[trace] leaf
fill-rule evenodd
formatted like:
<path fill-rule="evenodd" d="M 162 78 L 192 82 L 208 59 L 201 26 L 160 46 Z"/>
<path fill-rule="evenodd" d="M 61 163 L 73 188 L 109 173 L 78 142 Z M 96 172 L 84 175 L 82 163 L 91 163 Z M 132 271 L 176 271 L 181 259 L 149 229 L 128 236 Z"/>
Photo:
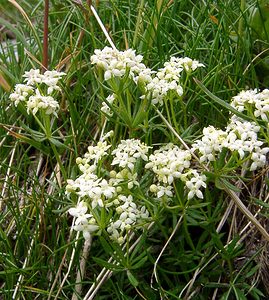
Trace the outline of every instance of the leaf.
<path fill-rule="evenodd" d="M 124 254 L 120 246 L 116 243 L 110 242 L 112 243 L 108 243 L 104 237 L 100 236 L 99 239 L 103 248 L 105 251 L 107 253 L 115 260 L 119 263 L 125 265 L 125 259 Z"/>
<path fill-rule="evenodd" d="M 148 257 L 147 256 L 143 256 L 145 257 L 139 258 L 139 261 L 133 265 L 132 264 L 131 269 L 137 269 L 143 266 L 146 261 L 147 261 Z"/>
<path fill-rule="evenodd" d="M 70 148 L 63 143 L 57 140 L 56 138 L 52 137 L 49 139 L 51 143 L 55 145 L 55 146 L 59 148 L 64 149 L 70 150 Z"/>
<path fill-rule="evenodd" d="M 195 83 L 213 100 L 214 101 L 234 114 L 241 118 L 250 121 L 248 120 L 252 120 L 250 117 L 238 111 L 229 104 L 223 100 L 219 98 L 208 90 L 200 81 L 195 78 L 194 79 Z"/>
<path fill-rule="evenodd" d="M 225 188 L 225 187 L 235 192 L 239 192 L 242 190 L 238 188 L 230 183 L 229 181 L 222 177 L 217 177 L 215 180 L 215 186 L 219 189 L 224 190 Z"/>
<path fill-rule="evenodd" d="M 39 141 L 35 139 L 32 139 L 22 134 L 16 132 L 9 129 L 5 126 L 2 126 L 4 129 L 8 131 L 10 135 L 17 139 L 22 141 L 30 145 L 43 152 L 44 154 L 49 155 L 50 151 L 49 148 L 44 145 Z"/>
<path fill-rule="evenodd" d="M 255 287 L 251 287 L 251 289 L 250 293 L 253 297 L 255 300 L 259 300 L 260 298 L 260 296 L 264 298 L 265 296 L 260 290 Z"/>
<path fill-rule="evenodd" d="M 251 277 L 259 270 L 260 266 L 258 265 L 255 266 L 251 268 L 251 270 L 244 276 L 247 278 Z"/>
<path fill-rule="evenodd" d="M 254 202 L 263 207 L 268 209 L 269 207 L 269 203 L 267 203 L 259 199 L 256 199 L 255 197 Z"/>
<path fill-rule="evenodd" d="M 224 293 L 220 299 L 221 300 L 229 300 L 230 298 L 229 299 L 230 294 L 230 290 L 228 290 L 228 291 Z"/>
<path fill-rule="evenodd" d="M 234 286 L 233 285 L 233 289 L 237 300 L 247 300 L 247 299 L 243 292 L 239 289 Z"/>
<path fill-rule="evenodd" d="M 0 71 L 0 85 L 6 92 L 10 92 L 11 91 L 11 87 L 8 83 Z"/>
<path fill-rule="evenodd" d="M 131 284 L 135 287 L 137 287 L 139 284 L 138 280 L 137 280 L 133 274 L 128 270 L 127 271 L 127 276 Z"/>
<path fill-rule="evenodd" d="M 118 263 L 110 263 L 106 261 L 96 257 L 93 257 L 93 260 L 99 265 L 105 268 L 114 272 L 116 272 L 123 271 L 125 268 L 119 265 L 116 264 Z"/>
<path fill-rule="evenodd" d="M 39 142 L 41 142 L 47 139 L 44 133 L 42 133 L 38 131 L 32 129 L 23 123 L 21 123 L 21 127 L 32 136 L 33 139 Z"/>

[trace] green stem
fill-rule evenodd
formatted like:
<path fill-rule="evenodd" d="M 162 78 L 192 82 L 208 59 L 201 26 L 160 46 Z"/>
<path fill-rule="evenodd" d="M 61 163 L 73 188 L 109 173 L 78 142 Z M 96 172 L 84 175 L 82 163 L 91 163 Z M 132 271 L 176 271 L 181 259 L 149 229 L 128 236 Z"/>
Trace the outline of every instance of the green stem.
<path fill-rule="evenodd" d="M 59 164 L 60 169 L 63 177 L 66 182 L 67 179 L 67 175 L 62 163 L 60 156 L 57 150 L 55 145 L 52 141 L 52 140 L 51 121 L 50 116 L 46 114 L 44 113 L 46 112 L 42 112 L 42 117 L 44 126 L 41 126 L 44 128 L 46 136 L 49 141 L 50 145 L 52 149 L 58 164 Z"/>
<path fill-rule="evenodd" d="M 43 125 L 42 123 L 35 114 L 33 115 L 36 121 L 45 134 L 46 136 L 47 132 L 46 129 Z"/>
<path fill-rule="evenodd" d="M 187 84 L 189 79 L 190 73 L 187 72 L 185 80 L 183 86 L 183 94 L 180 98 L 180 102 L 182 107 L 183 117 L 184 130 L 185 129 L 186 129 L 188 125 L 187 118 L 187 114 L 186 105 L 183 100 L 184 98 L 184 96 Z"/>
<path fill-rule="evenodd" d="M 168 105 L 168 102 L 166 98 L 164 101 L 167 115 L 168 119 L 168 122 L 171 124 L 173 124 L 171 119 L 170 112 Z"/>
<path fill-rule="evenodd" d="M 170 98 L 171 113 L 173 122 L 174 124 L 175 130 L 178 132 L 180 132 L 178 125 L 178 124 L 175 113 L 174 106 L 174 102 L 172 98 Z M 185 118 L 184 120 L 184 125 L 185 123 Z"/>

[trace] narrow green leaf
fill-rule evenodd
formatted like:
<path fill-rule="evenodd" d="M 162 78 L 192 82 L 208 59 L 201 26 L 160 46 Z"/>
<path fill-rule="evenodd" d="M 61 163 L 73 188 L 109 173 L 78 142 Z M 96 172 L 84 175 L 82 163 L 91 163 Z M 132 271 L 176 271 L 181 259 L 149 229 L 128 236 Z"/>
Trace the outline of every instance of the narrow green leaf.
<path fill-rule="evenodd" d="M 137 287 L 139 284 L 138 280 L 137 280 L 133 274 L 128 270 L 127 271 L 127 276 L 131 284 L 135 287 Z"/>
<path fill-rule="evenodd" d="M 195 83 L 213 100 L 214 101 L 234 114 L 241 118 L 249 121 L 252 120 L 251 118 L 244 114 L 238 111 L 229 104 L 223 100 L 219 98 L 209 91 L 200 81 L 195 78 L 194 79 Z"/>
<path fill-rule="evenodd" d="M 99 238 L 99 239 L 102 245 L 102 246 L 106 253 L 107 253 L 115 259 L 115 260 L 123 265 L 124 265 L 125 261 L 125 259 L 124 254 L 122 250 L 118 244 L 114 243 L 111 242 L 111 244 L 106 241 L 101 235 Z"/>
<path fill-rule="evenodd" d="M 240 289 L 235 287 L 234 285 L 233 288 L 233 289 L 237 300 L 247 300 L 246 296 L 244 294 Z"/>
<path fill-rule="evenodd" d="M 144 264 L 147 260 L 148 259 L 147 256 L 143 256 L 145 257 L 140 258 L 138 262 L 131 266 L 131 269 L 137 269 L 143 266 Z"/>
<path fill-rule="evenodd" d="M 230 183 L 229 181 L 222 177 L 217 177 L 215 180 L 215 184 L 218 189 L 224 190 L 225 188 L 225 187 L 235 192 L 240 192 L 241 190 L 235 186 Z"/>
<path fill-rule="evenodd" d="M 99 265 L 105 268 L 114 272 L 124 271 L 123 270 L 125 269 L 119 265 L 111 263 L 110 263 L 106 261 L 96 257 L 93 257 L 93 260 Z"/>
<path fill-rule="evenodd" d="M 55 138 L 53 137 L 52 136 L 49 140 L 57 147 L 63 149 L 71 150 L 69 148 L 69 147 L 66 146 L 66 145 Z"/>

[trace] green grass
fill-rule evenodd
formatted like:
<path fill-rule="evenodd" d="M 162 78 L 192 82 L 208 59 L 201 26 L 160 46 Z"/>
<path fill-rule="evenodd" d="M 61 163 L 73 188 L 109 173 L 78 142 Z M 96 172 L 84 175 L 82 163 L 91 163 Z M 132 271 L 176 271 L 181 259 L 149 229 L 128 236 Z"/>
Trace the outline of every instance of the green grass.
<path fill-rule="evenodd" d="M 58 172 L 57 158 L 48 140 L 36 141 L 31 130 L 40 131 L 35 119 L 19 106 L 17 108 L 10 103 L 9 95 L 15 84 L 22 82 L 22 75 L 32 67 L 39 68 L 42 60 L 43 20 L 43 1 L 18 1 L 31 20 L 32 28 L 14 6 L 0 2 L 1 9 L 0 22 L 17 37 L 14 45 L 2 35 L 0 39 L 7 42 L 7 47 L 0 45 L 0 191 L 0 299 L 7 299 L 42 299 L 93 299 L 85 297 L 104 267 L 112 271 L 96 291 L 96 299 L 266 299 L 268 295 L 268 242 L 231 199 L 231 187 L 217 182 L 221 174 L 213 173 L 205 191 L 203 200 L 196 198 L 188 202 L 181 183 L 177 183 L 176 189 L 177 193 L 173 202 L 163 206 L 148 204 L 148 209 L 152 210 L 153 222 L 147 230 L 135 232 L 126 249 L 111 242 L 105 230 L 102 236 L 94 235 L 88 250 L 81 233 L 76 240 L 76 232 L 71 232 L 72 217 L 66 212 L 78 199 L 69 199 L 65 194 L 66 180 Z M 172 56 L 188 56 L 203 63 L 205 67 L 198 70 L 194 75 L 211 93 L 228 103 L 234 95 L 246 88 L 266 88 L 266 71 L 256 58 L 267 46 L 268 40 L 260 41 L 266 46 L 257 49 L 257 39 L 250 26 L 249 8 L 257 5 L 256 1 L 246 1 L 246 10 L 242 13 L 239 1 L 189 1 L 98 0 L 96 8 L 117 49 L 135 48 L 138 55 L 143 55 L 145 64 L 156 71 Z M 58 95 L 60 110 L 54 125 L 54 134 L 64 146 L 56 147 L 67 178 L 75 179 L 80 173 L 75 159 L 86 152 L 88 146 L 98 141 L 104 124 L 104 118 L 100 111 L 102 101 L 110 94 L 109 87 L 91 64 L 90 58 L 95 49 L 101 49 L 109 45 L 96 20 L 85 3 L 84 10 L 73 1 L 50 1 L 49 30 L 49 70 L 55 69 L 58 65 L 66 74 L 62 83 L 62 93 Z M 211 97 L 191 78 L 188 83 L 184 97 L 186 119 L 182 114 L 182 107 L 178 103 L 174 108 L 179 134 L 188 145 L 200 136 L 203 128 L 211 125 L 224 129 L 229 118 L 229 111 Z M 268 216 L 268 161 L 267 166 L 254 172 L 241 172 L 241 167 L 232 172 L 224 174 L 229 182 L 240 189 L 238 195 L 247 208 L 265 228 Z M 139 138 L 154 146 L 172 141 L 181 145 L 176 136 L 154 110 L 148 112 L 148 124 L 142 122 L 133 128 L 120 116 L 107 123 L 105 131 L 116 130 L 112 140 L 113 148 L 123 139 L 132 137 Z M 128 86 L 123 94 L 130 88 L 134 108 L 139 102 L 139 91 L 133 86 Z M 145 177 L 143 184 L 147 189 L 152 178 Z M 162 107 L 161 112 L 167 118 L 167 111 Z M 219 172 L 227 170 L 220 167 Z M 76 289 L 81 283 L 81 289 Z"/>

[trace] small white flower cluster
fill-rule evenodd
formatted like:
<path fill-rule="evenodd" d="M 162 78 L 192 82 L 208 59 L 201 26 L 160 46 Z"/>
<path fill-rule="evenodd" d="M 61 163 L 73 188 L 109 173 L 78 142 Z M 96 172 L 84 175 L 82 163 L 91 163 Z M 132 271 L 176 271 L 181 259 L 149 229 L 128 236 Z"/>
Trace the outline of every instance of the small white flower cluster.
<path fill-rule="evenodd" d="M 204 188 L 206 188 L 206 176 L 202 174 L 199 174 L 197 170 L 193 169 L 192 169 L 187 172 L 181 175 L 181 180 L 186 183 L 185 184 L 189 191 L 188 194 L 188 199 L 192 199 L 195 195 L 196 196 L 201 199 L 203 199 L 203 194 L 200 189 L 203 187 Z"/>
<path fill-rule="evenodd" d="M 201 162 L 214 161 L 215 161 L 217 156 L 221 152 L 223 147 L 223 143 L 226 139 L 227 138 L 227 134 L 225 131 L 216 129 L 212 126 L 210 126 L 203 129 L 203 135 L 201 139 L 192 144 L 192 150 L 194 151 L 198 150 L 199 152 L 200 157 L 199 157 Z"/>
<path fill-rule="evenodd" d="M 175 91 L 181 97 L 183 93 L 183 89 L 180 83 L 180 74 L 183 69 L 182 68 L 177 66 L 178 65 L 173 65 L 166 62 L 164 68 L 158 70 L 155 77 L 146 85 L 146 91 L 151 94 L 152 100 L 152 104 L 158 104 L 163 105 L 163 102 L 166 96 L 168 95 L 169 91 Z"/>
<path fill-rule="evenodd" d="M 194 71 L 199 67 L 204 67 L 204 65 L 196 60 L 193 60 L 187 57 L 180 58 L 172 57 L 171 56 L 170 61 L 164 63 L 164 68 L 159 69 L 155 77 L 146 85 L 146 90 L 151 93 L 152 97 L 152 104 L 158 104 L 163 105 L 163 102 L 169 91 L 175 91 L 179 97 L 183 95 L 183 89 L 180 81 L 181 73 L 184 69 L 189 74 Z"/>
<path fill-rule="evenodd" d="M 149 220 L 149 213 L 144 205 L 143 205 L 136 199 L 130 195 L 130 191 L 140 185 L 139 184 L 135 170 L 135 166 L 138 159 L 147 160 L 147 154 L 149 147 L 138 140 L 132 139 L 127 140 L 123 140 L 111 153 L 113 160 L 110 165 L 106 160 L 107 152 L 111 146 L 105 141 L 101 141 L 95 146 L 89 146 L 87 152 L 82 158 L 78 157 L 76 161 L 82 174 L 74 180 L 68 179 L 66 189 L 67 195 L 72 194 L 77 194 L 79 201 L 76 208 L 68 210 L 70 214 L 76 217 L 74 229 L 78 231 L 83 231 L 83 236 L 90 236 L 91 233 L 99 228 L 97 224 L 99 219 L 92 220 L 93 216 L 97 216 L 105 213 L 107 217 L 106 224 L 107 230 L 112 239 L 122 243 L 124 239 L 123 235 L 131 229 L 137 228 Z M 87 216 L 82 218 L 77 212 L 81 207 L 81 203 L 86 203 L 87 210 L 83 204 L 82 214 Z M 110 166 L 115 166 L 116 169 L 109 170 Z M 83 218 L 83 222 L 79 221 Z"/>
<path fill-rule="evenodd" d="M 91 233 L 99 229 L 99 226 L 97 225 L 95 220 L 91 214 L 87 214 L 88 208 L 86 203 L 82 201 L 78 203 L 76 207 L 72 208 L 71 207 L 68 211 L 72 216 L 76 218 L 75 221 L 73 229 L 77 231 L 82 231 L 83 235 L 86 240 L 90 238 L 90 233 Z"/>
<path fill-rule="evenodd" d="M 106 100 L 109 104 L 109 106 L 106 102 L 102 102 L 101 111 L 105 114 L 111 117 L 112 115 L 113 117 L 113 112 L 112 112 L 110 107 L 113 103 L 115 100 L 115 94 L 111 94 L 113 95 L 109 95 L 106 99 Z"/>
<path fill-rule="evenodd" d="M 199 198 L 203 198 L 203 195 L 200 189 L 203 187 L 206 188 L 206 179 L 205 175 L 200 175 L 196 169 L 190 169 L 191 163 L 191 152 L 187 150 L 182 150 L 177 146 L 171 143 L 170 143 L 153 152 L 153 153 L 149 158 L 149 163 L 146 164 L 145 168 L 150 169 L 156 174 L 155 183 L 150 186 L 150 191 L 158 196 L 157 198 L 167 197 L 169 198 L 173 196 L 173 191 L 172 185 L 176 178 L 180 178 L 182 182 L 184 182 L 187 189 L 189 190 L 188 195 L 188 199 L 192 199 L 195 195 Z"/>
<path fill-rule="evenodd" d="M 115 222 L 112 219 L 107 229 L 107 231 L 112 239 L 119 242 L 120 244 L 124 242 L 123 233 L 129 230 L 134 226 L 138 227 L 141 223 L 143 226 L 143 222 L 147 222 L 149 218 L 149 213 L 145 206 L 138 207 L 134 200 L 132 195 L 125 196 L 120 194 L 116 200 L 119 204 L 116 209 L 116 212 L 119 217 Z"/>
<path fill-rule="evenodd" d="M 16 107 L 20 103 L 25 104 L 28 114 L 31 112 L 34 116 L 40 108 L 47 114 L 53 114 L 57 116 L 57 111 L 59 108 L 59 104 L 51 95 L 55 90 L 59 91 L 60 87 L 58 86 L 58 82 L 62 77 L 66 73 L 55 71 L 47 71 L 43 74 L 41 74 L 39 69 L 31 69 L 29 72 L 25 72 L 24 76 L 26 84 L 19 84 L 15 85 L 15 88 L 9 97 Z"/>
<path fill-rule="evenodd" d="M 259 126 L 253 122 L 244 121 L 239 118 L 235 116 L 232 116 L 226 130 L 227 132 L 227 138 L 224 143 L 224 147 L 225 147 L 232 151 L 237 151 L 239 155 L 240 159 L 243 159 L 246 155 L 251 154 L 252 163 L 250 167 L 250 171 L 253 171 L 260 167 L 263 167 L 266 163 L 266 155 L 269 151 L 269 147 L 262 147 L 264 143 L 259 140 L 258 134 L 260 130 L 260 126 Z"/>
<path fill-rule="evenodd" d="M 232 99 L 231 105 L 236 109 L 241 112 L 247 111 L 251 110 L 255 117 L 259 118 L 259 117 L 264 121 L 268 122 L 269 120 L 269 90 L 267 89 L 263 90 L 262 92 L 258 92 L 258 91 L 259 90 L 255 89 L 254 90 L 250 90 L 242 91 L 236 96 L 235 95 Z"/>
<path fill-rule="evenodd" d="M 144 161 L 148 160 L 147 154 L 150 147 L 146 145 L 139 140 L 132 139 L 128 139 L 126 140 L 122 140 L 120 144 L 112 151 L 112 155 L 114 155 L 114 158 L 111 165 L 118 165 L 123 168 L 128 168 L 132 171 L 134 170 L 135 162 L 138 160 L 136 159 L 141 157 Z"/>
<path fill-rule="evenodd" d="M 186 72 L 189 73 L 194 72 L 197 68 L 201 67 L 205 67 L 205 65 L 196 60 L 194 60 L 188 57 L 184 57 L 178 58 L 172 57 L 171 59 L 171 63 L 177 64 L 179 66 L 183 67 Z"/>
<path fill-rule="evenodd" d="M 137 83 L 140 79 L 144 82 L 151 80 L 151 75 L 152 71 L 145 66 L 142 62 L 143 56 L 141 55 L 136 55 L 135 50 L 129 49 L 125 51 L 120 51 L 106 46 L 103 50 L 97 49 L 94 51 L 94 55 L 91 56 L 91 64 L 96 65 L 104 70 L 104 79 L 107 80 L 111 79 L 113 77 L 124 77 L 126 74 L 126 72 L 129 72 L 129 76 Z"/>
<path fill-rule="evenodd" d="M 268 147 L 261 148 L 263 144 L 263 142 L 259 140 L 258 134 L 261 128 L 253 122 L 244 121 L 233 114 L 225 130 L 226 131 L 216 129 L 212 126 L 203 129 L 203 135 L 201 139 L 196 141 L 192 146 L 192 152 L 198 151 L 200 162 L 216 161 L 218 158 L 220 153 L 224 148 L 229 149 L 232 153 L 237 152 L 241 160 L 245 158 L 247 155 L 251 155 L 252 163 L 250 167 L 250 171 L 253 171 L 260 167 L 264 166 L 266 162 L 266 155 L 269 151 Z"/>
<path fill-rule="evenodd" d="M 189 151 L 180 149 L 179 147 L 171 143 L 170 143 L 153 152 L 149 157 L 149 163 L 146 164 L 145 168 L 150 169 L 155 173 L 159 182 L 167 184 L 172 184 L 175 178 L 179 178 L 185 169 L 190 167 L 191 154 Z"/>
<path fill-rule="evenodd" d="M 104 79 L 108 80 L 114 77 L 124 77 L 128 71 L 129 73 L 129 77 L 136 83 L 142 83 L 145 88 L 144 95 L 141 96 L 142 100 L 146 95 L 150 95 L 152 103 L 163 105 L 164 100 L 170 91 L 174 91 L 178 96 L 182 96 L 183 90 L 180 80 L 181 72 L 186 71 L 188 75 L 199 67 L 204 67 L 204 65 L 196 60 L 193 60 L 188 57 L 179 58 L 171 57 L 170 61 L 164 63 L 164 67 L 155 72 L 145 66 L 142 62 L 142 55 L 136 55 L 134 50 L 130 49 L 124 51 L 120 51 L 107 47 L 102 50 L 96 49 L 91 58 L 91 63 L 98 66 L 104 70 Z M 109 107 L 104 101 L 102 104 L 102 111 L 109 115 L 111 114 Z M 107 101 L 113 100 L 109 98 Z"/>

